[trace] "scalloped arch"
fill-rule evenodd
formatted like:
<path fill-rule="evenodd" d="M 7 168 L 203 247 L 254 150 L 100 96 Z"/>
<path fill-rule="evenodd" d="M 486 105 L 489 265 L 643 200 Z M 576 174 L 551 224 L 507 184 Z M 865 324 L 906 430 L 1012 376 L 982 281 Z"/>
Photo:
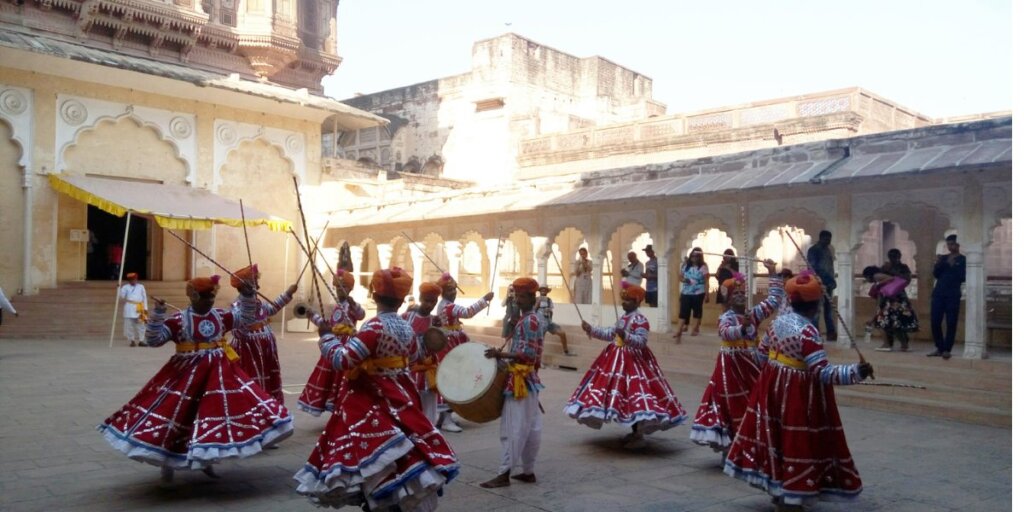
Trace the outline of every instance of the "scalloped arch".
<path fill-rule="evenodd" d="M 701 233 L 710 229 L 718 229 L 728 234 L 735 242 L 737 234 L 731 232 L 732 227 L 729 222 L 716 215 L 703 213 L 694 216 L 690 216 L 684 224 L 670 232 L 670 237 L 668 241 L 668 246 L 663 250 L 666 254 L 675 252 L 681 248 L 685 242 L 691 241 Z"/>
<path fill-rule="evenodd" d="M 154 123 L 149 122 L 129 111 L 115 116 L 102 116 L 97 118 L 93 124 L 78 128 L 74 133 L 73 137 L 58 150 L 59 158 L 62 168 L 57 170 L 62 172 L 67 169 L 67 151 L 79 145 L 81 138 L 85 135 L 96 131 L 105 125 L 115 125 L 123 120 L 131 121 L 138 127 L 152 131 L 160 141 L 168 145 L 172 148 L 175 158 L 183 164 L 186 171 L 184 181 L 191 183 L 195 174 L 195 170 L 185 156 L 182 150 L 171 136 L 164 134 L 162 128 Z"/>
<path fill-rule="evenodd" d="M 922 217 L 922 210 L 931 211 L 937 220 L 936 229 L 946 230 L 954 228 L 951 219 L 938 207 L 930 203 L 919 201 L 911 201 L 899 203 L 891 202 L 884 203 L 873 209 L 858 222 L 853 228 L 852 236 L 854 237 L 852 249 L 856 250 L 861 246 L 864 234 L 869 230 L 871 222 L 877 220 L 890 220 L 898 224 L 911 235 L 910 239 L 923 248 L 934 245 L 933 241 L 918 239 L 924 234 L 913 228 L 913 220 Z"/>

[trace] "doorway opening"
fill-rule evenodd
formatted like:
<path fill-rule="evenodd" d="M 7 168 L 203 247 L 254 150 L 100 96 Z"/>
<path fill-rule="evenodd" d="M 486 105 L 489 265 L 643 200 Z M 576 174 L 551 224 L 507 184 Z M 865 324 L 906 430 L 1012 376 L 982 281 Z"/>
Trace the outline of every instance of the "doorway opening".
<path fill-rule="evenodd" d="M 150 220 L 143 217 L 133 216 L 128 236 L 126 249 L 123 262 L 121 260 L 121 248 L 124 238 L 124 233 L 127 216 L 117 217 L 89 204 L 87 218 L 87 226 L 91 236 L 87 246 L 87 265 L 86 274 L 88 280 L 117 280 L 120 268 L 123 263 L 125 273 L 134 272 L 138 274 L 140 280 L 150 279 L 149 264 L 149 244 Z"/>

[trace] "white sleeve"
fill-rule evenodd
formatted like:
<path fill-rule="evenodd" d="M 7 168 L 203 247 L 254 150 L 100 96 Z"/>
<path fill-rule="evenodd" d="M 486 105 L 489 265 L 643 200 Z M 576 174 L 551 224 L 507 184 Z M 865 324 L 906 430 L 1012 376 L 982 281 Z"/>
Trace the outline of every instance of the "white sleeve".
<path fill-rule="evenodd" d="M 0 308 L 12 314 L 17 314 L 16 310 L 7 298 L 1 287 L 0 290 Z"/>

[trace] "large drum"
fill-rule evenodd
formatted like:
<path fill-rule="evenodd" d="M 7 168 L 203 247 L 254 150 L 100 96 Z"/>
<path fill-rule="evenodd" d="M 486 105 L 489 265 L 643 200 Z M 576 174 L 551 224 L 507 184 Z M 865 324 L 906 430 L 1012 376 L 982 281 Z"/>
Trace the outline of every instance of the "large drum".
<path fill-rule="evenodd" d="M 484 353 L 489 347 L 481 343 L 469 342 L 460 345 L 451 350 L 440 363 L 437 372 L 437 389 L 451 409 L 467 420 L 479 423 L 489 422 L 500 417 L 504 401 L 504 389 L 508 374 L 507 365 L 495 359 L 485 358 Z"/>

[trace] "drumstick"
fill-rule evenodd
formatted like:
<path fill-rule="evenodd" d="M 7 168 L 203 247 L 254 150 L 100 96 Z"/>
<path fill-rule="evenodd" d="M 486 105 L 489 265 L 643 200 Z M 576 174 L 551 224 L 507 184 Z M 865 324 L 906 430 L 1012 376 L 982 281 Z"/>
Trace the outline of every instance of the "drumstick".
<path fill-rule="evenodd" d="M 489 291 L 493 291 L 495 282 L 498 272 L 498 262 L 500 255 L 501 249 L 503 245 L 504 241 L 503 234 L 499 233 L 499 237 L 497 246 L 495 254 L 495 263 L 493 267 L 492 266 L 491 281 Z M 489 314 L 491 303 L 489 300 L 488 304 L 486 314 L 490 315 Z"/>

